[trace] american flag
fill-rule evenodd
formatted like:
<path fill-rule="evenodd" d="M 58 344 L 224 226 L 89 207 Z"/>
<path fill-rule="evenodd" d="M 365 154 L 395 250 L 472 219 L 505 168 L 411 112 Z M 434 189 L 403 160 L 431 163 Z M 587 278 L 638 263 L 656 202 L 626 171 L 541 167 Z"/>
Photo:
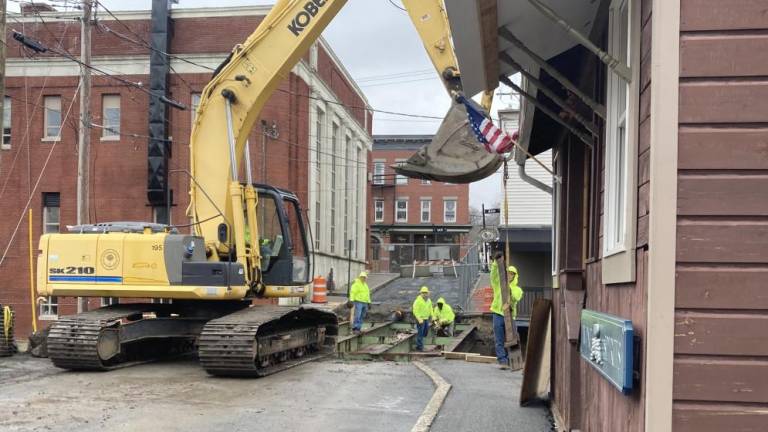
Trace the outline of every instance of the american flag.
<path fill-rule="evenodd" d="M 488 152 L 500 154 L 510 152 L 514 146 L 512 137 L 496 126 L 482 112 L 477 109 L 463 96 L 459 96 L 458 101 L 465 105 L 471 127 L 479 142 L 483 144 Z"/>

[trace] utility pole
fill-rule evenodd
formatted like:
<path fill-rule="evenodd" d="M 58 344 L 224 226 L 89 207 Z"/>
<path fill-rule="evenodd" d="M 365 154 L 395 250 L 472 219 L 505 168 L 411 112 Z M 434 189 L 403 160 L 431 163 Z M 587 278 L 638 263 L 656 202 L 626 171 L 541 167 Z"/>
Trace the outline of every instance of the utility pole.
<path fill-rule="evenodd" d="M 0 0 L 0 78 L 0 131 L 2 131 L 4 135 L 4 114 L 6 107 L 4 106 L 5 94 L 5 74 L 6 54 L 6 20 L 7 0 Z M 3 145 L 4 136 L 0 137 L 0 145 Z M 1 155 L 0 157 L 0 163 L 1 161 Z"/>
<path fill-rule="evenodd" d="M 89 223 L 89 177 L 91 114 L 90 108 L 91 92 L 91 72 L 89 67 L 91 63 L 91 26 L 92 0 L 86 0 L 82 2 L 81 36 L 80 55 L 82 63 L 80 67 L 80 124 L 78 132 L 78 164 L 77 187 L 77 225 Z M 78 312 L 88 311 L 87 297 L 78 297 Z"/>

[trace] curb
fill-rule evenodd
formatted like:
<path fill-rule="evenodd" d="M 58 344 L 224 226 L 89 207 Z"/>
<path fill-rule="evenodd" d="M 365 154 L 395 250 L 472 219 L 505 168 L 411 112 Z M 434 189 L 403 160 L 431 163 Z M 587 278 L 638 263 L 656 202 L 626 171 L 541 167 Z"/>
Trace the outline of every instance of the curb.
<path fill-rule="evenodd" d="M 436 387 L 432 397 L 415 424 L 412 428 L 410 432 L 425 432 L 429 431 L 452 386 L 435 371 L 420 361 L 414 361 L 411 363 L 428 376 Z"/>

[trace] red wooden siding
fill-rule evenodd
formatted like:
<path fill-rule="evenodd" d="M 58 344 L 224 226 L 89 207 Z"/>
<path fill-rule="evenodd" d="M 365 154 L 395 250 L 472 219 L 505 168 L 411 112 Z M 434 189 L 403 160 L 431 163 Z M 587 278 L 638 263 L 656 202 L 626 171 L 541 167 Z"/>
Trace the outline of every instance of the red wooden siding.
<path fill-rule="evenodd" d="M 768 348 L 765 330 L 768 326 L 768 192 L 768 59 L 768 2 L 761 0 L 681 0 L 680 130 L 679 134 L 678 217 L 673 426 L 675 432 L 702 431 L 763 431 L 768 423 Z"/>

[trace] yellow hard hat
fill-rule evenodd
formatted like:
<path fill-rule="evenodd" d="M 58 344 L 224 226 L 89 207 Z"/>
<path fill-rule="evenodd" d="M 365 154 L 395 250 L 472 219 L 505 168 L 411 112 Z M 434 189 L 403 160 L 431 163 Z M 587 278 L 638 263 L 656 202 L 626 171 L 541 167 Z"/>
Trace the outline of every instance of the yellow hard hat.
<path fill-rule="evenodd" d="M 428 295 L 429 291 L 429 290 L 427 286 L 422 286 L 420 289 L 420 293 L 427 293 Z"/>
<path fill-rule="evenodd" d="M 366 271 L 362 271 L 359 275 L 360 278 L 367 278 L 368 274 Z"/>
<path fill-rule="evenodd" d="M 507 270 L 509 273 L 513 273 L 517 274 L 517 270 L 515 266 L 509 266 L 508 265 Z"/>

